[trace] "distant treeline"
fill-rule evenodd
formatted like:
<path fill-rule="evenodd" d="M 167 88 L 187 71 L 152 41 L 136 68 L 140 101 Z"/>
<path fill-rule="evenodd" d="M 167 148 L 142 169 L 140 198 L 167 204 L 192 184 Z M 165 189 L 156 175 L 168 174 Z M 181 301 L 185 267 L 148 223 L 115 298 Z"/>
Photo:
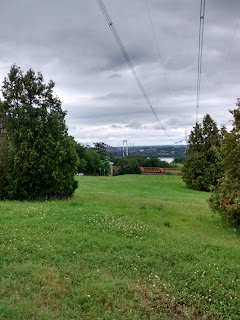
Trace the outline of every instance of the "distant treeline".
<path fill-rule="evenodd" d="M 182 156 L 180 157 L 175 157 L 173 163 L 176 164 L 184 164 L 185 160 L 186 162 L 187 156 Z"/>
<path fill-rule="evenodd" d="M 78 171 L 79 173 L 83 173 L 85 175 L 108 175 L 110 170 L 109 161 L 109 156 L 107 153 L 105 144 L 101 142 L 97 143 L 94 144 L 94 147 L 86 146 L 84 146 L 80 143 L 76 142 L 74 143 L 77 154 L 79 158 Z"/>
<path fill-rule="evenodd" d="M 140 167 L 156 167 L 169 168 L 176 167 L 176 165 L 172 164 L 167 163 L 169 162 L 159 160 L 158 156 L 153 156 L 149 158 L 145 156 L 133 156 L 129 155 L 131 156 L 118 157 L 113 159 L 114 165 L 114 166 L 118 167 L 117 175 L 118 174 L 137 174 L 141 173 Z"/>
<path fill-rule="evenodd" d="M 149 157 L 153 156 L 164 157 L 169 157 L 173 158 L 177 157 L 181 157 L 185 155 L 186 146 L 184 145 L 168 145 L 164 146 L 138 146 L 134 147 L 130 146 L 129 149 L 129 155 L 139 156 L 144 156 Z M 120 157 L 124 154 L 123 153 L 122 147 L 115 147 L 107 146 L 107 152 L 112 155 L 110 156 L 113 157 Z"/>
<path fill-rule="evenodd" d="M 87 175 L 108 175 L 110 170 L 110 166 L 109 162 L 111 162 L 119 169 L 114 173 L 121 174 L 140 174 L 141 172 L 140 167 L 151 167 L 172 168 L 176 167 L 176 163 L 182 163 L 181 157 L 175 158 L 177 159 L 175 164 L 170 164 L 166 161 L 162 161 L 156 156 L 152 156 L 148 159 L 146 156 L 138 155 L 132 155 L 121 157 L 112 157 L 112 155 L 108 153 L 106 143 L 100 142 L 94 143 L 94 147 L 87 146 L 83 146 L 82 144 L 75 142 L 75 148 L 79 158 L 78 172 Z"/>

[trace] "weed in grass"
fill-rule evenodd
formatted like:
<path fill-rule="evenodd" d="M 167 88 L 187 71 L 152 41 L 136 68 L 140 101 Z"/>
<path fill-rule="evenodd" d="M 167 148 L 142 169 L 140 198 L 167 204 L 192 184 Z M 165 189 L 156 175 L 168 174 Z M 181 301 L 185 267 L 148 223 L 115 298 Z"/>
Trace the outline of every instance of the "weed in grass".
<path fill-rule="evenodd" d="M 164 221 L 164 226 L 168 227 L 169 229 L 171 227 L 171 223 L 168 221 Z"/>

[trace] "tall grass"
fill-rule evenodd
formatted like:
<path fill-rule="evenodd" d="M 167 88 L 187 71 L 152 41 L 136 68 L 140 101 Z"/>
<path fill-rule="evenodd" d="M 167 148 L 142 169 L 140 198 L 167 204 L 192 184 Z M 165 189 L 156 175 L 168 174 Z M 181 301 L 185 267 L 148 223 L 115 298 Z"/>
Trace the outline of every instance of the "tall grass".
<path fill-rule="evenodd" d="M 240 285 L 239 281 L 240 267 L 240 257 L 239 234 L 222 223 L 219 217 L 212 214 L 208 207 L 207 201 L 209 194 L 187 189 L 179 176 L 158 176 L 131 175 L 114 177 L 78 177 L 79 187 L 73 199 L 64 201 L 26 202 L 4 201 L 0 203 L 0 259 L 1 273 L 0 296 L 0 319 L 134 319 L 240 319 Z"/>

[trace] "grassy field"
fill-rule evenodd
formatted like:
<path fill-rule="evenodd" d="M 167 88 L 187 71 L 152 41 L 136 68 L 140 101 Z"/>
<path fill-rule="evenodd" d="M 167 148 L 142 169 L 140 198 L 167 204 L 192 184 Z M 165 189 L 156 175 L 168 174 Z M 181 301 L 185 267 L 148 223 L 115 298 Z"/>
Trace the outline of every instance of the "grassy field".
<path fill-rule="evenodd" d="M 240 319 L 240 236 L 238 232 L 225 226 L 217 215 L 212 214 L 207 203 L 208 194 L 187 189 L 179 176 L 159 176 L 130 175 L 114 177 L 78 177 L 79 187 L 73 199 L 64 201 L 28 202 L 0 201 L 0 264 L 1 268 L 0 297 L 0 319 L 47 319 L 105 319 L 127 320 L 144 319 Z"/>

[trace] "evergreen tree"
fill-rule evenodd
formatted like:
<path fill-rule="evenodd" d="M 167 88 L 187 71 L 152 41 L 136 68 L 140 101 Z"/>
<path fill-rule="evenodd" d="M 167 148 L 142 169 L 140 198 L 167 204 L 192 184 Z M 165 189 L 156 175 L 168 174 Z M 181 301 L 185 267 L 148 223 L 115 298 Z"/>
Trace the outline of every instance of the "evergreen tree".
<path fill-rule="evenodd" d="M 237 104 L 238 108 L 232 111 L 230 111 L 233 115 L 234 119 L 232 132 L 226 133 L 225 138 L 222 145 L 222 155 L 224 167 L 224 176 L 219 181 L 219 185 L 215 188 L 210 200 L 210 205 L 213 210 L 220 213 L 224 219 L 226 219 L 235 225 L 240 226 L 240 101 L 239 98 Z"/>
<path fill-rule="evenodd" d="M 48 84 L 44 84 L 42 73 L 36 73 L 31 69 L 24 74 L 20 68 L 13 64 L 8 75 L 4 80 L 2 90 L 2 94 L 4 99 L 1 108 L 1 115 L 4 132 L 0 145 L 0 153 L 5 155 L 0 160 L 0 174 L 2 177 L 2 181 L 0 185 L 1 191 L 0 198 L 17 199 L 39 199 L 62 198 L 68 197 L 72 195 L 78 184 L 74 179 L 78 162 L 77 155 L 72 140 L 68 135 L 65 119 L 66 112 L 62 110 L 59 98 L 53 96 L 54 81 L 50 81 Z"/>
<path fill-rule="evenodd" d="M 203 120 L 203 124 L 196 124 L 196 125 L 191 132 L 189 139 L 189 145 L 186 151 L 186 159 L 184 163 L 183 172 L 183 179 L 188 186 L 198 190 L 209 191 L 212 186 L 216 185 L 218 180 L 222 175 L 222 168 L 220 152 L 220 146 L 222 139 L 222 133 L 224 130 L 219 131 L 216 124 L 208 113 Z"/>
<path fill-rule="evenodd" d="M 100 156 L 100 159 L 104 161 L 107 160 L 108 156 L 107 149 L 107 145 L 105 143 L 101 142 L 96 142 L 98 143 L 94 143 L 94 147 L 97 152 Z"/>

